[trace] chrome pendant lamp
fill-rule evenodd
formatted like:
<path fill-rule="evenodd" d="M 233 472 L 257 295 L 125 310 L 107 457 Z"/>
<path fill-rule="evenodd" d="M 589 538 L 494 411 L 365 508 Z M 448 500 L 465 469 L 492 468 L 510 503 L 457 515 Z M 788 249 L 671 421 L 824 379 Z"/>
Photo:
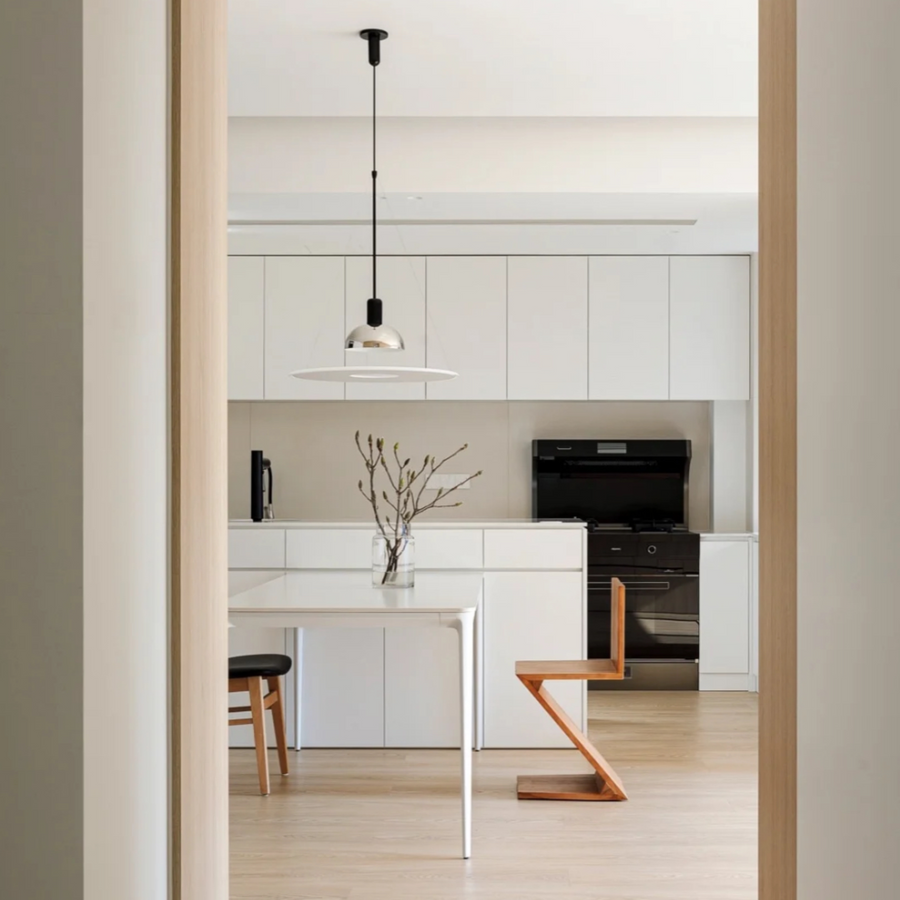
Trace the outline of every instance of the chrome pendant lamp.
<path fill-rule="evenodd" d="M 386 31 L 379 29 L 364 29 L 359 36 L 368 43 L 368 60 L 372 69 L 372 296 L 368 299 L 366 323 L 353 329 L 345 339 L 344 349 L 348 351 L 396 351 L 405 349 L 404 340 L 397 330 L 383 322 L 383 305 L 377 294 L 377 230 L 376 99 L 376 69 L 380 62 L 380 44 L 389 36 Z M 457 372 L 432 368 L 397 366 L 347 366 L 342 367 L 310 368 L 291 372 L 292 377 L 314 381 L 365 382 L 427 382 L 447 380 L 457 377 Z"/>
<path fill-rule="evenodd" d="M 372 296 L 367 302 L 367 318 L 366 323 L 355 328 L 348 334 L 345 343 L 345 350 L 404 350 L 404 340 L 397 330 L 383 323 L 383 305 L 377 294 L 377 158 L 376 112 L 377 108 L 376 74 L 380 59 L 380 44 L 389 36 L 386 31 L 379 29 L 366 29 L 359 34 L 368 44 L 368 60 L 372 70 L 372 285 Z"/>

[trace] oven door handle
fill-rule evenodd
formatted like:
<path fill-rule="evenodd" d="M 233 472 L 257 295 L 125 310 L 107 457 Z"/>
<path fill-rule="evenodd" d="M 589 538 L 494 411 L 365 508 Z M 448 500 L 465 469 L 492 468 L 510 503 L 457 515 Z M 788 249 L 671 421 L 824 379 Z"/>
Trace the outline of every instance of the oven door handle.
<path fill-rule="evenodd" d="M 667 581 L 639 582 L 629 581 L 622 579 L 622 582 L 626 589 L 662 591 L 668 591 L 671 587 L 671 583 Z M 588 589 L 611 589 L 611 582 L 604 582 L 588 581 Z"/>

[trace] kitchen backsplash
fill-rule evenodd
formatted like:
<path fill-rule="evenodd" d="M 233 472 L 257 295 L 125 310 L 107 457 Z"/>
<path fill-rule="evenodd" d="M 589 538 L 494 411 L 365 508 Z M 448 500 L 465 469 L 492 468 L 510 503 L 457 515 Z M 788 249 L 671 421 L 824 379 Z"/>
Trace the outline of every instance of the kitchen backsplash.
<path fill-rule="evenodd" d="M 428 453 L 447 454 L 466 441 L 470 447 L 447 466 L 447 475 L 464 475 L 483 469 L 484 475 L 459 496 L 464 506 L 436 511 L 433 516 L 449 519 L 525 518 L 531 515 L 531 440 L 538 438 L 684 438 L 692 441 L 693 454 L 689 514 L 692 530 L 708 530 L 710 522 L 710 404 L 701 402 L 290 402 L 230 402 L 229 407 L 229 517 L 249 518 L 250 449 L 261 449 L 272 462 L 275 475 L 275 517 L 315 521 L 367 519 L 372 513 L 356 487 L 364 469 L 352 439 L 357 430 L 400 442 L 405 454 L 415 459 Z"/>

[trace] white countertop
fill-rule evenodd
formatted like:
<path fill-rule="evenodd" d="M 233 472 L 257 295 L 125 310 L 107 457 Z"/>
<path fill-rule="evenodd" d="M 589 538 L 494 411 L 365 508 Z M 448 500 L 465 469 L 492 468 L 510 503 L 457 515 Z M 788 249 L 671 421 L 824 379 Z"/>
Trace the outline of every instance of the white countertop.
<path fill-rule="evenodd" d="M 585 522 L 578 520 L 538 521 L 530 519 L 515 519 L 493 520 L 443 520 L 415 521 L 411 529 L 414 534 L 417 530 L 436 529 L 585 529 Z M 283 519 L 266 520 L 257 523 L 246 519 L 233 519 L 229 521 L 229 528 L 277 529 L 366 529 L 374 531 L 376 527 L 373 520 L 358 520 L 320 522 Z"/>
<path fill-rule="evenodd" d="M 229 612 L 282 612 L 290 610 L 319 613 L 339 612 L 344 613 L 456 613 L 477 609 L 482 587 L 482 574 L 462 572 L 418 572 L 412 589 L 373 587 L 371 570 L 291 571 L 268 570 L 264 571 L 229 571 Z"/>
<path fill-rule="evenodd" d="M 743 533 L 701 533 L 700 537 L 702 541 L 738 541 L 742 540 L 749 541 L 754 541 L 758 540 L 758 534 L 754 532 L 745 532 Z"/>

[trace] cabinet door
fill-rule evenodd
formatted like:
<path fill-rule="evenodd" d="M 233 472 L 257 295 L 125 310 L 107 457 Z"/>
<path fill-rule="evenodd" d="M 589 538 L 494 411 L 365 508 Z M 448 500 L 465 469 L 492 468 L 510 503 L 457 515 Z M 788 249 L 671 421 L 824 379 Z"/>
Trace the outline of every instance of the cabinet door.
<path fill-rule="evenodd" d="M 265 265 L 265 400 L 305 399 L 343 399 L 344 389 L 343 384 L 306 381 L 291 377 L 290 372 L 303 368 L 324 367 L 338 367 L 343 365 L 344 323 L 344 260 L 339 257 L 266 257 Z"/>
<path fill-rule="evenodd" d="M 586 400 L 588 395 L 588 351 L 587 336 L 588 302 L 587 294 L 588 262 L 586 257 L 510 257 L 508 261 L 508 399 L 513 400 Z"/>
<path fill-rule="evenodd" d="M 671 257 L 670 262 L 670 400 L 748 400 L 750 393 L 750 302 L 749 257 Z"/>
<path fill-rule="evenodd" d="M 744 674 L 749 672 L 749 613 L 751 584 L 750 573 L 750 541 L 702 541 L 700 563 L 700 674 Z"/>
<path fill-rule="evenodd" d="M 458 748 L 460 743 L 460 705 L 458 635 L 452 628 L 386 628 L 385 633 L 385 745 L 389 747 L 407 747 Z"/>
<path fill-rule="evenodd" d="M 589 395 L 591 400 L 668 400 L 669 393 L 669 257 L 625 257 L 592 257 L 589 264 Z"/>
<path fill-rule="evenodd" d="M 427 259 L 427 365 L 431 367 L 457 371 L 458 377 L 452 380 L 427 385 L 427 399 L 468 400 L 505 400 L 507 371 L 506 345 L 507 309 L 507 261 L 505 257 L 432 257 Z"/>
<path fill-rule="evenodd" d="M 384 747 L 384 628 L 305 628 L 303 634 L 303 666 L 301 720 L 301 747 Z"/>
<path fill-rule="evenodd" d="M 349 351 L 345 355 L 347 365 L 354 365 L 425 367 L 425 318 L 426 262 L 424 257 L 385 257 L 378 260 L 378 291 L 384 305 L 384 322 L 398 330 L 404 339 L 405 347 L 404 351 Z M 372 293 L 371 259 L 367 257 L 348 257 L 346 261 L 346 313 L 347 331 L 366 321 L 366 304 Z M 347 385 L 345 398 L 360 400 L 425 400 L 425 385 L 421 383 L 394 384 L 361 382 Z"/>
<path fill-rule="evenodd" d="M 264 396 L 264 261 L 262 257 L 228 257 L 228 400 L 261 400 Z"/>
<path fill-rule="evenodd" d="M 515 662 L 521 660 L 578 660 L 584 658 L 583 625 L 584 595 L 582 573 L 561 572 L 557 573 L 485 573 L 484 605 L 484 743 L 488 748 L 568 748 L 572 745 L 515 675 Z M 584 681 L 559 681 L 552 684 L 551 692 L 575 722 L 583 724 Z"/>
<path fill-rule="evenodd" d="M 750 620 L 750 690 L 758 692 L 759 688 L 759 551 L 758 540 L 752 540 L 750 547 L 751 585 Z"/>

